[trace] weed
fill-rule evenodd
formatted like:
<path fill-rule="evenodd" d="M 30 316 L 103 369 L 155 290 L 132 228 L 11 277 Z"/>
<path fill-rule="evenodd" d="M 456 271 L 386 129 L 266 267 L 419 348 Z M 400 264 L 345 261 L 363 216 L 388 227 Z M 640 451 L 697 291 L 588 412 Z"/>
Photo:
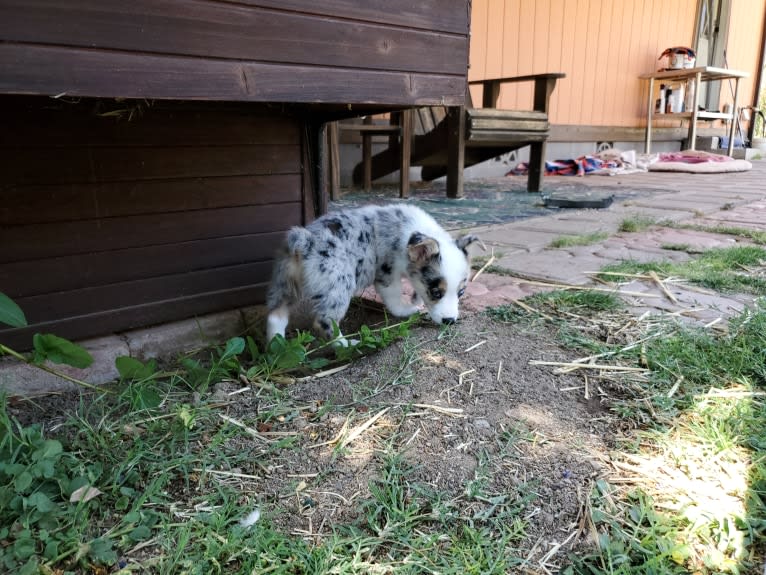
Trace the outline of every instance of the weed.
<path fill-rule="evenodd" d="M 729 235 L 749 240 L 758 245 L 766 245 L 766 232 L 759 230 L 741 227 L 720 225 L 716 226 L 708 226 L 696 224 L 674 224 L 670 226 L 682 229 L 686 229 L 698 231 L 702 231 L 711 233 Z"/>
<path fill-rule="evenodd" d="M 560 248 L 580 246 L 584 246 L 594 244 L 609 238 L 609 234 L 605 232 L 594 232 L 588 234 L 565 236 L 561 236 L 555 239 L 549 244 L 548 248 Z"/>
<path fill-rule="evenodd" d="M 695 251 L 690 244 L 683 243 L 677 244 L 679 243 L 667 243 L 661 245 L 661 249 L 671 251 L 678 251 L 690 253 L 694 253 Z"/>
<path fill-rule="evenodd" d="M 471 257 L 471 265 L 472 269 L 478 270 L 482 268 L 489 260 L 493 258 L 496 260 L 500 259 L 504 256 L 504 252 L 500 251 L 495 251 L 493 250 L 492 255 L 478 255 Z"/>
<path fill-rule="evenodd" d="M 620 232 L 640 232 L 645 230 L 652 226 L 657 224 L 657 221 L 653 218 L 645 216 L 636 215 L 624 219 L 618 228 Z"/>

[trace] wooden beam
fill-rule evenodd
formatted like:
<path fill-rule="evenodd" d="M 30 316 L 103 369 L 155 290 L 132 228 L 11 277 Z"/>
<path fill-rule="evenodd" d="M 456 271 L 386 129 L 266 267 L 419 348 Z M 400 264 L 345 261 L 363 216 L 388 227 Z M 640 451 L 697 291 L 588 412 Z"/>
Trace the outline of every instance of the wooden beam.
<path fill-rule="evenodd" d="M 400 130 L 400 198 L 408 198 L 410 189 L 410 180 L 409 176 L 411 153 L 413 122 L 413 110 L 409 109 L 401 112 L 399 116 Z"/>
<path fill-rule="evenodd" d="M 372 165 L 371 165 L 372 149 L 371 134 L 366 132 L 362 134 L 362 147 L 363 177 L 363 189 L 367 192 L 371 191 L 372 173 Z M 368 116 L 364 118 L 364 125 L 370 125 L 374 122 L 372 116 Z"/>
<path fill-rule="evenodd" d="M 337 200 L 340 196 L 340 164 L 339 149 L 338 122 L 329 122 L 327 126 L 328 154 L 329 186 L 331 200 Z"/>
<path fill-rule="evenodd" d="M 457 107 L 449 107 L 448 112 L 448 142 L 447 185 L 447 196 L 450 198 L 458 198 L 463 196 L 463 176 L 465 157 L 465 109 L 461 106 Z"/>

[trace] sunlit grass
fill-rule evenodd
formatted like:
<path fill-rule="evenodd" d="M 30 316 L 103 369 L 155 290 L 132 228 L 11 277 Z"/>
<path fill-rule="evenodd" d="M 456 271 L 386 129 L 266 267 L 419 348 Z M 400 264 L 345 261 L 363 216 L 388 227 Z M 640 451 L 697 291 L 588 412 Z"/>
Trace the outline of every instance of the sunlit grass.
<path fill-rule="evenodd" d="M 731 320 L 725 333 L 659 320 L 640 322 L 607 310 L 596 316 L 619 332 L 632 325 L 627 343 L 609 344 L 609 332 L 588 344 L 590 315 L 560 307 L 557 292 L 523 299 L 525 307 L 506 306 L 492 310 L 490 316 L 503 321 L 526 322 L 535 321 L 539 329 L 555 329 L 560 341 L 576 350 L 596 354 L 599 362 L 649 368 L 646 375 L 603 378 L 604 396 L 621 425 L 633 431 L 623 433 L 610 454 L 612 474 L 595 482 L 589 505 L 589 546 L 569 555 L 571 563 L 562 573 L 590 575 L 622 575 L 750 573 L 760 572 L 766 546 L 766 306 L 762 302 Z M 717 253 L 708 261 L 715 266 L 752 265 L 763 256 L 758 250 Z M 677 273 L 678 269 L 657 267 L 653 270 Z M 628 273 L 639 273 L 648 269 L 635 267 Z M 569 324 L 562 318 L 571 313 Z M 629 340 L 643 342 L 632 346 Z"/>
<path fill-rule="evenodd" d="M 741 292 L 759 295 L 766 295 L 766 279 L 756 272 L 766 263 L 766 250 L 760 247 L 750 246 L 737 246 L 737 247 L 713 249 L 704 252 L 693 260 L 682 262 L 661 261 L 657 262 L 645 262 L 627 261 L 606 266 L 600 271 L 607 272 L 612 275 L 603 274 L 600 278 L 607 281 L 614 281 L 616 275 L 644 274 L 654 272 L 666 277 L 673 276 L 687 279 L 696 284 L 721 292 Z"/>

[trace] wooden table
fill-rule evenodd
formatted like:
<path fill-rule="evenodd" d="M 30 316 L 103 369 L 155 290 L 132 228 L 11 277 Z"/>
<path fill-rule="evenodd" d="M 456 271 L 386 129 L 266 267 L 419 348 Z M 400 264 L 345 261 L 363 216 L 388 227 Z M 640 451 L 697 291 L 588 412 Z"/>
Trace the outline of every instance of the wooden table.
<path fill-rule="evenodd" d="M 748 77 L 749 73 L 742 71 L 707 66 L 685 69 L 664 70 L 641 75 L 640 78 L 649 80 L 647 111 L 647 120 L 645 144 L 645 152 L 650 154 L 652 123 L 655 103 L 654 84 L 658 80 L 664 82 L 662 83 L 695 81 L 694 105 L 692 110 L 679 113 L 667 113 L 662 115 L 669 118 L 689 119 L 688 145 L 690 150 L 695 148 L 697 123 L 698 119 L 722 119 L 730 122 L 727 155 L 731 156 L 733 152 L 739 84 L 739 79 Z M 701 82 L 734 79 L 735 83 L 733 101 L 730 113 L 699 111 L 699 95 Z"/>

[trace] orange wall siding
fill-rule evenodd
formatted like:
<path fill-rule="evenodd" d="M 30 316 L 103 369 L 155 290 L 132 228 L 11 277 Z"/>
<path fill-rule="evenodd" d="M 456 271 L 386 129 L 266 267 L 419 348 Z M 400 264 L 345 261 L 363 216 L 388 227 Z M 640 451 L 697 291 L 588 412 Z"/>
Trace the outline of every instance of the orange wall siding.
<path fill-rule="evenodd" d="M 755 94 L 759 61 L 760 40 L 763 34 L 764 16 L 766 12 L 766 0 L 733 0 L 727 46 L 727 58 L 729 67 L 751 72 L 751 77 L 740 81 L 740 89 L 738 97 L 738 106 L 752 105 L 755 98 Z M 725 82 L 721 90 L 721 102 L 732 102 L 731 91 Z"/>
<path fill-rule="evenodd" d="M 637 127 L 645 124 L 647 82 L 639 80 L 638 76 L 664 65 L 657 58 L 667 46 L 692 45 L 698 0 L 473 0 L 469 80 L 547 72 L 565 72 L 567 77 L 559 82 L 552 100 L 552 122 L 558 124 Z M 749 71 L 753 77 L 741 85 L 740 104 L 752 102 L 766 0 L 734 0 L 729 35 L 728 63 L 730 67 Z M 509 108 L 531 105 L 531 86 L 508 85 L 503 88 L 500 105 Z M 481 102 L 479 91 L 472 89 L 474 102 Z M 723 85 L 722 100 L 728 99 L 728 86 Z"/>

